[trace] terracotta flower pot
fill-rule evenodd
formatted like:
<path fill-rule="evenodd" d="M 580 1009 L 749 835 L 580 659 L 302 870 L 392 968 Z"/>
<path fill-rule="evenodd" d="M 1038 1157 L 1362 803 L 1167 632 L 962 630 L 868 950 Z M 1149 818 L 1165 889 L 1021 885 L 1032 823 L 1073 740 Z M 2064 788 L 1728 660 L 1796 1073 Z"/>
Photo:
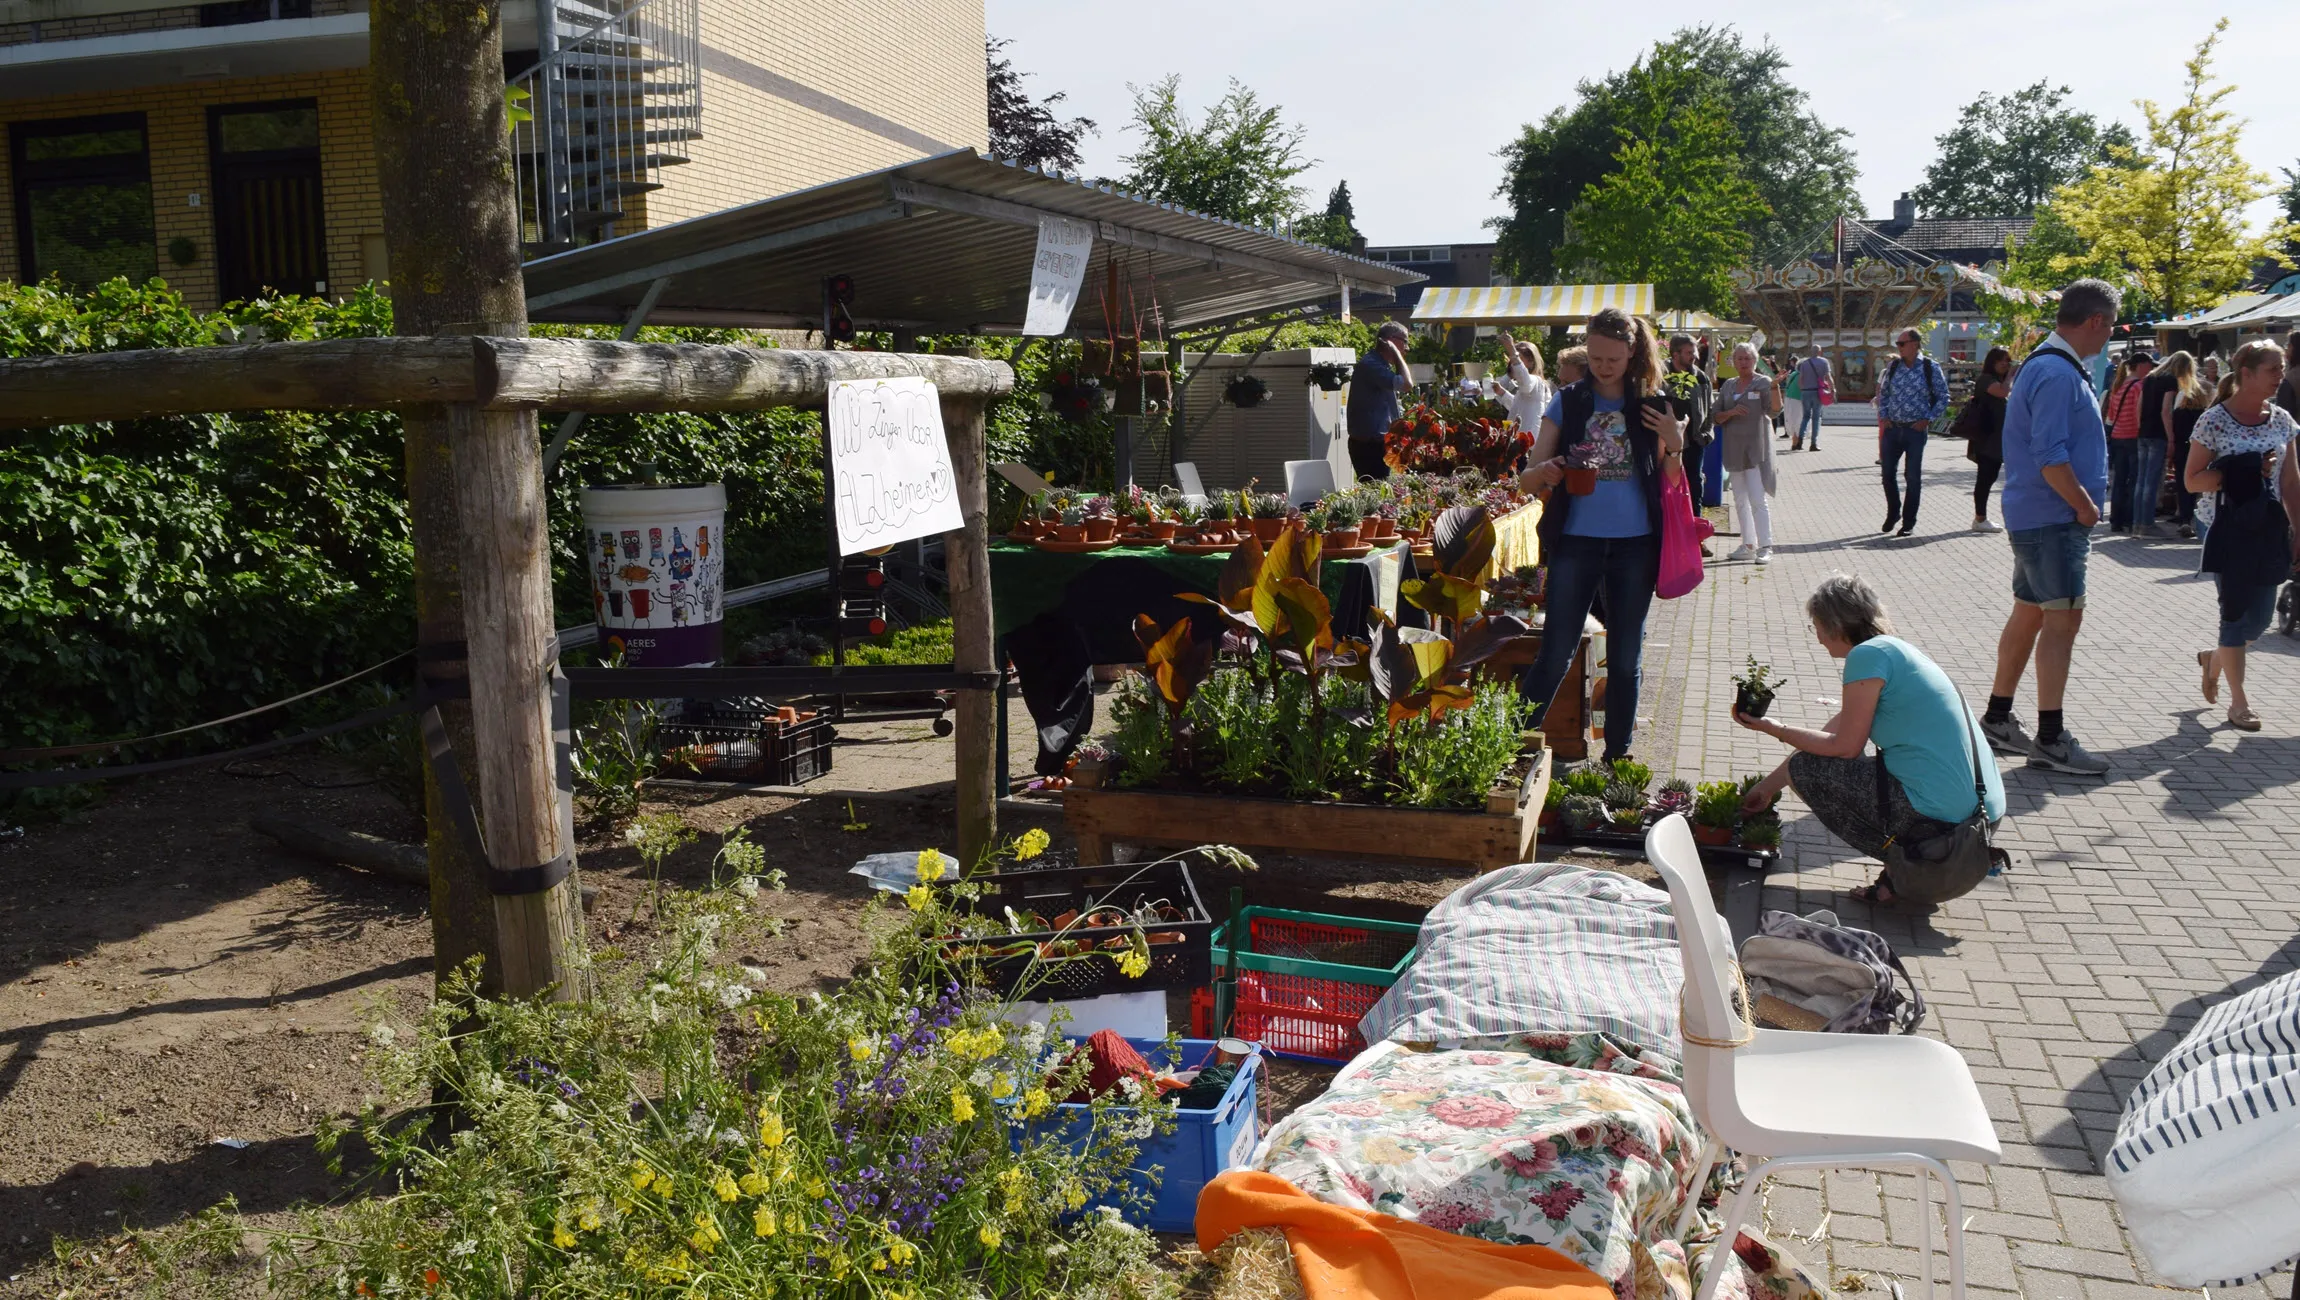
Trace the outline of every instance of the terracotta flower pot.
<path fill-rule="evenodd" d="M 1084 525 L 1084 540 L 1097 543 L 1115 540 L 1118 528 L 1118 521 L 1113 518 L 1088 519 Z"/>
<path fill-rule="evenodd" d="M 1568 493 L 1575 496 L 1585 496 L 1593 493 L 1598 479 L 1598 472 L 1596 468 L 1578 468 L 1568 467 L 1565 471 L 1564 484 Z"/>
<path fill-rule="evenodd" d="M 1057 524 L 1052 527 L 1052 540 L 1065 543 L 1076 543 L 1086 540 L 1088 524 Z"/>
<path fill-rule="evenodd" d="M 1361 539 L 1368 541 L 1387 541 L 1396 535 L 1395 520 L 1388 517 L 1376 516 L 1365 521 L 1361 526 Z"/>
<path fill-rule="evenodd" d="M 1266 545 L 1277 540 L 1286 527 L 1288 521 L 1284 518 L 1255 518 L 1250 521 L 1251 530 L 1257 539 Z"/>
<path fill-rule="evenodd" d="M 1692 826 L 1692 834 L 1698 845 L 1721 846 L 1730 843 L 1733 835 L 1733 828 L 1707 825 L 1697 823 Z"/>
<path fill-rule="evenodd" d="M 1147 525 L 1149 534 L 1153 540 L 1162 542 L 1172 540 L 1178 532 L 1178 523 L 1172 520 L 1153 520 Z"/>
<path fill-rule="evenodd" d="M 1554 830 L 1560 823 L 1560 811 L 1556 808 L 1544 808 L 1540 813 L 1537 819 L 1537 825 L 1544 830 Z"/>
<path fill-rule="evenodd" d="M 1348 529 L 1330 529 L 1323 534 L 1323 547 L 1329 550 L 1356 547 L 1360 541 L 1360 530 L 1356 528 Z"/>

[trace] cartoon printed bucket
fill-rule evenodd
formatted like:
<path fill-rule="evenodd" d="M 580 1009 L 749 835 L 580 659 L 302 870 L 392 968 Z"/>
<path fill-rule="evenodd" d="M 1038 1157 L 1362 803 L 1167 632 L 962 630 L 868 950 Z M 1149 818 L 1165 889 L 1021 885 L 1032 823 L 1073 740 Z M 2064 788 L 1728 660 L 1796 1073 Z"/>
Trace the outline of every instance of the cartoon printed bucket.
<path fill-rule="evenodd" d="M 583 489 L 584 553 L 600 608 L 600 644 L 603 655 L 620 654 L 626 667 L 677 667 L 715 664 L 722 655 L 725 489 L 721 484 L 592 486 Z"/>

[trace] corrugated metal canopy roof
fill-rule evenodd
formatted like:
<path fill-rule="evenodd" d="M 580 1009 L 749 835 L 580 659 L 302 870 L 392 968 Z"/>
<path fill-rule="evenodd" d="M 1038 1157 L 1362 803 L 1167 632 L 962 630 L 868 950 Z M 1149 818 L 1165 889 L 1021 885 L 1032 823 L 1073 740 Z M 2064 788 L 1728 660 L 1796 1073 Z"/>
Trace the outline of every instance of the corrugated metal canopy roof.
<path fill-rule="evenodd" d="M 1096 222 L 1098 239 L 1071 325 L 1073 333 L 1102 333 L 1101 291 L 1111 259 L 1118 258 L 1138 310 L 1161 307 L 1167 332 L 1337 298 L 1343 287 L 1384 300 L 1422 275 L 1249 227 L 980 156 L 968 148 L 538 259 L 524 267 L 530 314 L 535 321 L 608 322 L 624 320 L 659 279 L 664 286 L 647 318 L 651 323 L 803 328 L 820 325 L 822 280 L 843 273 L 855 282 L 850 314 L 859 328 L 1005 334 L 1018 332 L 1025 315 L 1041 213 Z"/>

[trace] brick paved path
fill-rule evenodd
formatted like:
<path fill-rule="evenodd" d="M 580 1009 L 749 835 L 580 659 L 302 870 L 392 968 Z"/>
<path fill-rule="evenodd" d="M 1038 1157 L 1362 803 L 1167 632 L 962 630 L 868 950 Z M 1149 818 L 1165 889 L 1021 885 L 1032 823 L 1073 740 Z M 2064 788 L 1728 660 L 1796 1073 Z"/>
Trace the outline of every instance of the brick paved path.
<path fill-rule="evenodd" d="M 2005 1159 L 1996 1169 L 1957 1166 L 1967 1206 L 1969 1280 L 1975 1296 L 2108 1300 L 2168 1293 L 2128 1240 L 2097 1169 L 2126 1094 L 2206 1006 L 2292 969 L 2300 955 L 2300 883 L 2290 865 L 2300 841 L 2294 802 L 2282 794 L 2300 775 L 2300 642 L 2273 633 L 2254 648 L 2249 687 L 2265 730 L 2241 736 L 2201 700 L 2194 652 L 2212 645 L 2216 614 L 2211 581 L 2194 575 L 2195 544 L 2111 538 L 2096 529 L 2086 625 L 2078 645 L 2067 707 L 2069 729 L 2115 765 L 2106 780 L 2034 772 L 2003 759 L 2013 871 L 1926 918 L 1855 904 L 1844 893 L 1873 875 L 1789 796 L 1783 866 L 1764 881 L 1763 906 L 1804 912 L 1822 906 L 1884 934 L 1905 957 L 1934 1011 L 1925 1029 L 1964 1051 L 1996 1121 Z M 1816 580 L 1839 568 L 1865 576 L 1884 594 L 1901 634 L 1933 654 L 1979 710 L 1988 692 L 1997 636 L 2009 607 L 2010 552 L 2003 536 L 1970 533 L 1972 469 L 1959 442 L 1932 439 L 1918 535 L 1885 540 L 1873 431 L 1831 426 L 1821 452 L 1781 456 L 1772 566 L 1719 565 L 1695 597 L 1656 605 L 1646 666 L 1655 724 L 1636 747 L 1657 769 L 1711 779 L 1769 769 L 1787 749 L 1730 722 L 1731 678 L 1751 652 L 1790 678 L 1774 714 L 1817 725 L 1838 702 L 1838 666 L 1815 644 L 1801 606 Z M 1917 1277 L 1915 1184 L 1907 1177 L 1850 1174 L 1775 1180 L 1770 1223 L 1793 1251 L 1846 1273 Z M 2293 1280 L 2283 1276 L 2220 1295 L 2282 1298 Z M 2035 700 L 2026 682 L 2016 706 L 2033 731 Z"/>

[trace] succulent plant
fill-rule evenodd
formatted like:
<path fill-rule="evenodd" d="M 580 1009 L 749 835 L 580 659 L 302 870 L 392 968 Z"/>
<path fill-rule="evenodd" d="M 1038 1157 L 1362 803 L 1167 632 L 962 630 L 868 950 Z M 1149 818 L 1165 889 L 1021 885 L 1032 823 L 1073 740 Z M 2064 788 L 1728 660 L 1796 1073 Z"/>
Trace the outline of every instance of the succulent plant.
<path fill-rule="evenodd" d="M 1645 801 L 1643 790 L 1633 783 L 1618 779 L 1607 781 L 1601 798 L 1609 809 L 1641 809 Z"/>
<path fill-rule="evenodd" d="M 1364 517 L 1364 507 L 1353 494 L 1338 494 L 1325 500 L 1322 505 L 1326 518 L 1324 525 L 1319 527 L 1320 532 L 1330 529 L 1345 530 L 1357 527 Z"/>
<path fill-rule="evenodd" d="M 1777 814 L 1765 813 L 1750 817 L 1741 827 L 1739 838 L 1743 845 L 1750 848 L 1769 849 L 1778 847 L 1782 837 L 1782 824 Z"/>
<path fill-rule="evenodd" d="M 1087 517 L 1087 507 L 1080 504 L 1074 504 L 1063 508 L 1060 518 L 1060 522 L 1065 525 L 1075 526 L 1085 524 Z"/>
<path fill-rule="evenodd" d="M 1571 829 L 1578 832 L 1593 830 L 1606 823 L 1607 817 L 1605 808 L 1599 800 L 1583 795 L 1568 795 L 1559 806 L 1560 819 Z"/>
<path fill-rule="evenodd" d="M 1291 504 L 1283 493 L 1255 493 L 1250 495 L 1249 508 L 1251 517 L 1257 519 L 1284 519 L 1291 513 Z"/>
<path fill-rule="evenodd" d="M 1604 792 L 1608 779 L 1605 769 L 1598 765 L 1592 764 L 1575 768 L 1567 772 L 1563 778 L 1563 784 L 1569 794 L 1586 796 L 1595 799 L 1600 798 Z"/>
<path fill-rule="evenodd" d="M 1690 799 L 1696 791 L 1693 784 L 1685 779 L 1673 777 L 1664 782 L 1661 788 L 1664 794 L 1674 793 L 1683 795 Z"/>
<path fill-rule="evenodd" d="M 1618 830 L 1636 830 L 1642 828 L 1644 821 L 1644 809 L 1635 807 L 1611 808 L 1609 814 L 1613 827 Z"/>
<path fill-rule="evenodd" d="M 1674 781 L 1657 793 L 1648 806 L 1648 811 L 1657 819 L 1676 814 L 1691 814 L 1695 801 L 1693 792 L 1684 782 Z M 1682 786 L 1686 788 L 1678 789 L 1673 786 Z"/>

